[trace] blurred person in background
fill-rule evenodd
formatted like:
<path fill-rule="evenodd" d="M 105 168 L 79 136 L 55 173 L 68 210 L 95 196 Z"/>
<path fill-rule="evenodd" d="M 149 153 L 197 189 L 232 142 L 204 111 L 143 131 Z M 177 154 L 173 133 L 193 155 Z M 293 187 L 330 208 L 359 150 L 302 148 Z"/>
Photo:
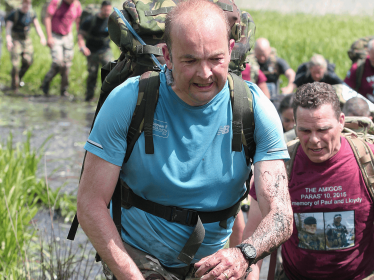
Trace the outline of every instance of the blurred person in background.
<path fill-rule="evenodd" d="M 0 58 L 1 60 L 2 52 L 2 32 L 3 28 L 5 25 L 5 18 L 4 20 L 5 13 L 2 11 L 0 11 Z"/>
<path fill-rule="evenodd" d="M 347 116 L 358 116 L 367 117 L 371 119 L 372 119 L 371 114 L 368 103 L 363 99 L 361 98 L 356 97 L 352 98 L 346 102 L 343 108 L 343 113 Z"/>
<path fill-rule="evenodd" d="M 113 56 L 109 43 L 110 43 L 108 28 L 108 19 L 112 11 L 111 1 L 102 1 L 101 8 L 99 13 L 88 18 L 81 23 L 78 35 L 78 43 L 80 50 L 87 58 L 87 68 L 89 74 L 87 80 L 87 88 L 85 97 L 85 101 L 90 101 L 93 99 L 96 86 L 98 72 L 100 64 L 104 65 L 112 60 Z"/>
<path fill-rule="evenodd" d="M 73 51 L 74 41 L 72 31 L 72 26 L 75 21 L 78 32 L 82 10 L 80 2 L 77 0 L 51 0 L 46 12 L 45 24 L 46 28 L 48 46 L 51 50 L 52 60 L 52 64 L 42 83 L 41 87 L 45 95 L 49 94 L 50 81 L 59 73 L 61 74 L 61 78 L 60 95 L 64 97 L 70 96 L 67 91 L 69 84 L 68 77 L 73 58 L 74 50 Z"/>
<path fill-rule="evenodd" d="M 267 79 L 263 72 L 260 70 L 257 61 L 250 59 L 248 63 L 246 63 L 246 67 L 244 71 L 242 73 L 242 78 L 245 80 L 255 83 L 262 91 L 265 95 L 267 97 L 270 99 L 270 94 L 266 83 Z"/>
<path fill-rule="evenodd" d="M 267 84 L 270 94 L 272 98 L 278 94 L 279 89 L 279 76 L 283 74 L 287 77 L 288 81 L 288 86 L 281 88 L 283 94 L 291 93 L 293 90 L 293 84 L 295 77 L 295 72 L 290 67 L 285 60 L 278 57 L 275 53 L 275 49 L 272 49 L 269 42 L 266 38 L 260 38 L 256 40 L 255 51 L 255 55 L 258 62 L 260 66 L 260 70 L 264 73 L 267 79 Z"/>
<path fill-rule="evenodd" d="M 298 68 L 295 79 L 294 84 L 294 88 L 297 88 L 303 85 L 308 83 L 319 82 L 323 82 L 332 85 L 338 84 L 342 84 L 344 82 L 335 74 L 335 65 L 327 61 L 322 55 L 318 54 L 314 54 L 311 58 L 309 62 L 301 64 Z"/>
<path fill-rule="evenodd" d="M 344 81 L 347 85 L 370 100 L 370 101 L 374 102 L 374 93 L 373 95 L 374 89 L 374 40 L 370 40 L 368 44 L 368 54 L 365 60 L 362 61 L 362 63 L 358 62 L 354 63 L 348 72 Z"/>
<path fill-rule="evenodd" d="M 32 22 L 40 38 L 40 42 L 42 45 L 46 45 L 46 40 L 38 21 L 36 14 L 32 9 L 32 5 L 31 0 L 23 0 L 21 8 L 16 9 L 9 14 L 6 19 L 6 38 L 7 48 L 11 55 L 11 61 L 13 66 L 11 74 L 11 89 L 16 93 L 18 93 L 19 86 L 23 86 L 24 84 L 21 80 L 33 62 L 33 57 L 34 51 L 30 34 L 30 26 Z M 19 67 L 20 63 L 22 63 L 20 69 Z"/>

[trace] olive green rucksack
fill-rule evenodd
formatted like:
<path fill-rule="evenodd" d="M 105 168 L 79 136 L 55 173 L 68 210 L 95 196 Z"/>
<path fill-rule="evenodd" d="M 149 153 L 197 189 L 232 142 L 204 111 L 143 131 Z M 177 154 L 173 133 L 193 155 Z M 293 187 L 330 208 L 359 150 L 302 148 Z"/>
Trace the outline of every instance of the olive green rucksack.
<path fill-rule="evenodd" d="M 374 36 L 368 36 L 359 39 L 352 43 L 352 44 L 349 50 L 347 51 L 348 55 L 352 62 L 352 64 L 357 63 L 356 77 L 356 85 L 355 89 L 357 92 L 360 86 L 361 86 L 361 82 L 363 74 L 366 57 L 368 53 L 367 49 L 368 43 L 370 40 L 374 39 Z"/>
<path fill-rule="evenodd" d="M 22 0 L 5 0 L 5 7 L 6 17 L 14 10 L 21 7 L 22 3 Z"/>

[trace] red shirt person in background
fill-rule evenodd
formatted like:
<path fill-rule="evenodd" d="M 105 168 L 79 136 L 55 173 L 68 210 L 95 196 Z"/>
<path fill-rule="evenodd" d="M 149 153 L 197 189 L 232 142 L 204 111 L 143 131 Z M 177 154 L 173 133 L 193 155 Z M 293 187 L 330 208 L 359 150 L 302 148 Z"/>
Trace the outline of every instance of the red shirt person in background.
<path fill-rule="evenodd" d="M 360 84 L 357 84 L 357 71 L 359 66 L 357 62 L 353 64 L 351 68 L 347 73 L 347 75 L 344 81 L 347 85 L 370 100 L 372 103 L 374 100 L 374 93 L 373 95 L 374 89 L 374 40 L 370 40 L 368 44 L 368 55 L 364 63 L 363 68 L 362 76 L 360 80 Z"/>
<path fill-rule="evenodd" d="M 255 83 L 270 100 L 270 94 L 266 84 L 267 79 L 263 72 L 259 69 L 258 70 L 258 75 L 253 75 L 251 72 L 251 67 L 249 63 L 245 65 L 247 66 L 246 67 L 245 69 L 242 73 L 242 79 Z M 255 79 L 257 80 L 252 80 L 251 77 L 251 73 L 253 77 L 257 78 Z"/>
<path fill-rule="evenodd" d="M 76 23 L 77 30 L 79 29 L 80 17 L 82 12 L 81 3 L 77 0 L 52 0 L 47 8 L 45 22 L 47 37 L 47 44 L 51 50 L 52 60 L 52 64 L 50 69 L 44 79 L 41 87 L 45 95 L 49 95 L 49 88 L 51 80 L 59 73 L 61 74 L 61 83 L 60 92 L 61 96 L 67 96 L 69 95 L 67 91 L 69 83 L 68 78 L 69 71 L 72 64 L 74 50 L 73 52 L 74 42 L 73 35 L 71 31 L 73 23 Z"/>

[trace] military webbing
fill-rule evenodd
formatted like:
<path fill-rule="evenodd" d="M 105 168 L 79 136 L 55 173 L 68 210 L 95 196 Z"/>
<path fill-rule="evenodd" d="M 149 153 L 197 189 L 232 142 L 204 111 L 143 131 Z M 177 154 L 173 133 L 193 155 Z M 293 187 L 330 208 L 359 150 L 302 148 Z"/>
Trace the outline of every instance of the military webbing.
<path fill-rule="evenodd" d="M 158 47 L 150 45 L 137 45 L 136 48 L 136 53 L 139 54 L 152 54 L 160 56 L 164 55 L 163 54 L 162 49 Z"/>
<path fill-rule="evenodd" d="M 374 200 L 374 156 L 372 150 L 364 140 L 359 138 L 349 137 L 345 137 L 350 145 L 358 164 L 362 174 L 365 184 L 372 199 L 373 202 Z"/>
<path fill-rule="evenodd" d="M 359 87 L 360 89 L 363 74 L 365 66 L 366 59 L 361 59 L 357 61 L 356 77 L 356 84 L 355 91 L 358 91 Z"/>

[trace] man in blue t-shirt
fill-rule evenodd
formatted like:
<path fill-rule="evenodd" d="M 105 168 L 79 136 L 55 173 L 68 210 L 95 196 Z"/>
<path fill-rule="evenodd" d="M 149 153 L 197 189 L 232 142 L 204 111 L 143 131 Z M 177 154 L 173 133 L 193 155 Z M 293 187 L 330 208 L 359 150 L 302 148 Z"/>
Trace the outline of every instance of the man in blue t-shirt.
<path fill-rule="evenodd" d="M 244 150 L 237 152 L 232 150 L 232 121 L 233 115 L 227 78 L 231 52 L 235 42 L 229 39 L 230 28 L 220 7 L 208 1 L 192 0 L 179 3 L 166 17 L 164 54 L 167 70 L 160 73 L 159 97 L 154 115 L 153 128 L 154 154 L 145 154 L 144 147 L 145 139 L 143 133 L 139 138 L 127 163 L 123 164 L 127 145 L 126 138 L 137 100 L 139 85 L 139 77 L 131 78 L 116 88 L 108 97 L 99 113 L 85 147 L 88 152 L 78 192 L 78 220 L 103 260 L 105 274 L 109 280 L 113 274 L 119 279 L 241 279 L 245 274 L 249 265 L 267 255 L 290 236 L 292 228 L 292 215 L 287 186 L 287 177 L 283 160 L 289 158 L 282 134 L 282 127 L 275 108 L 255 84 L 247 83 L 253 94 L 256 152 L 254 156 L 255 183 L 258 189 L 263 220 L 254 234 L 236 248 L 223 249 L 232 231 L 234 217 L 230 217 L 223 226 L 220 222 L 204 223 L 205 237 L 189 265 L 178 257 L 194 231 L 194 227 L 166 220 L 134 207 L 122 209 L 122 229 L 120 237 L 106 207 L 111 198 L 119 176 L 126 185 L 140 198 L 164 206 L 175 206 L 178 211 L 216 212 L 226 209 L 236 204 L 245 192 L 245 183 L 252 166 L 247 166 Z"/>

